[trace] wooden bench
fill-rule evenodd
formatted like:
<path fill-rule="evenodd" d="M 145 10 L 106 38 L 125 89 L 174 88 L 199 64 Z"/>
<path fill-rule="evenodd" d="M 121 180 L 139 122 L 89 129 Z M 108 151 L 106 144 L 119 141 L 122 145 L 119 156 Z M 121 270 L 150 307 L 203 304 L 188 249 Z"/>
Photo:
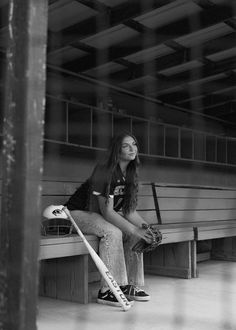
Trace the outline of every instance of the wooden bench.
<path fill-rule="evenodd" d="M 211 257 L 216 258 L 220 254 L 222 259 L 235 260 L 235 251 L 232 247 L 235 241 L 232 237 L 236 236 L 236 189 L 232 189 L 217 187 L 206 187 L 183 185 L 152 184 L 155 204 L 157 215 L 157 225 L 163 233 L 163 238 L 165 241 L 165 232 L 171 230 L 176 230 L 176 234 L 181 243 L 171 245 L 170 250 L 164 252 L 162 256 L 163 262 L 167 268 L 165 275 L 179 275 L 181 276 L 185 274 L 184 269 L 181 264 L 181 258 L 183 258 L 183 263 L 187 265 L 187 255 L 189 255 L 190 262 L 187 268 L 187 278 L 198 276 L 197 265 L 198 258 L 197 253 L 199 241 L 212 240 L 212 246 Z M 151 254 L 151 259 L 147 268 L 154 273 L 160 274 L 164 271 L 156 263 L 157 255 L 161 253 L 158 248 L 155 253 Z M 222 242 L 222 238 L 227 248 L 228 259 Z M 231 244 L 231 255 L 229 255 L 229 244 Z M 163 244 L 171 242 L 168 238 Z M 221 239 L 221 241 L 216 241 L 216 239 Z M 170 271 L 168 269 L 170 263 Z M 180 266 L 180 272 L 178 272 Z"/>
<path fill-rule="evenodd" d="M 86 304 L 89 300 L 89 293 L 88 288 L 90 282 L 97 281 L 100 277 L 88 253 L 87 249 L 81 239 L 76 233 L 68 236 L 42 236 L 40 244 L 40 280 L 39 295 L 59 299 L 73 301 Z M 70 196 L 82 182 L 68 181 L 60 179 L 43 179 L 42 203 L 43 209 L 47 206 L 52 204 L 57 205 L 64 204 Z M 94 249 L 98 252 L 98 238 L 93 235 L 85 235 L 87 239 Z"/>
<path fill-rule="evenodd" d="M 163 237 L 162 244 L 154 251 L 144 255 L 145 272 L 147 273 L 185 278 L 190 278 L 198 276 L 197 267 L 197 249 L 200 241 L 213 241 L 212 257 L 216 257 L 216 252 L 225 258 L 225 251 L 217 239 L 226 240 L 225 245 L 229 250 L 229 240 L 236 235 L 235 207 L 236 203 L 236 191 L 232 189 L 220 188 L 160 184 L 150 183 L 140 183 L 137 211 L 151 224 L 155 224 L 161 230 Z M 90 271 L 88 263 L 89 257 L 85 247 L 80 238 L 76 234 L 69 237 L 42 237 L 41 242 L 40 258 L 41 262 L 41 271 L 40 294 L 60 299 L 76 301 L 84 303 L 88 303 L 88 287 Z M 44 179 L 42 192 L 43 208 L 50 204 L 63 204 L 82 182 L 51 180 Z M 89 235 L 88 239 L 94 248 L 98 250 L 98 240 L 97 236 Z M 92 278 L 99 279 L 98 271 L 92 271 Z M 227 260 L 234 260 L 235 248 L 232 254 Z"/>

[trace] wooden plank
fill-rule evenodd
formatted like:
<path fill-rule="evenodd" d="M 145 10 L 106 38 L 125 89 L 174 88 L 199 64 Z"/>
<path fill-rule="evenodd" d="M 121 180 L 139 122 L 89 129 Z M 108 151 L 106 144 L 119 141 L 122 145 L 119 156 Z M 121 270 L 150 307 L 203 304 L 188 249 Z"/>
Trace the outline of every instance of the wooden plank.
<path fill-rule="evenodd" d="M 68 199 L 67 197 L 63 196 L 56 196 L 52 195 L 54 196 L 42 196 L 41 201 L 42 206 L 42 210 L 44 210 L 47 206 L 52 205 L 64 205 L 64 204 Z"/>
<path fill-rule="evenodd" d="M 75 181 L 77 180 L 71 181 L 73 180 L 64 181 L 66 180 L 60 181 L 60 179 L 57 180 L 57 181 L 48 179 L 42 181 L 43 190 L 42 193 L 44 195 L 62 195 L 69 196 L 75 192 L 75 190 L 83 183 L 80 181 Z"/>
<path fill-rule="evenodd" d="M 212 258 L 215 259 L 228 260 L 232 260 L 236 261 L 236 237 L 228 237 L 226 238 L 214 239 L 212 242 Z"/>
<path fill-rule="evenodd" d="M 68 258 L 63 258 L 57 259 L 56 274 L 55 280 L 57 289 L 57 291 L 56 295 L 57 299 L 63 300 L 70 301 L 71 293 L 71 279 L 73 272 L 73 265 L 74 261 L 72 257 Z M 84 268 L 83 271 L 87 271 Z M 78 280 L 80 281 L 80 277 Z"/>
<path fill-rule="evenodd" d="M 190 242 L 191 246 L 191 274 L 192 278 L 194 278 L 198 277 L 197 260 L 197 243 L 195 240 Z"/>
<path fill-rule="evenodd" d="M 228 226 L 233 227 L 235 226 L 235 220 L 217 220 L 215 221 L 204 221 L 186 222 L 173 223 L 159 224 L 153 224 L 151 225 L 156 225 L 161 228 L 163 229 L 180 228 L 186 228 L 190 227 L 193 228 L 202 227 L 202 228 L 211 226 L 212 227 L 223 228 Z"/>
<path fill-rule="evenodd" d="M 236 261 L 236 237 L 225 237 L 227 238 L 214 239 L 212 242 L 212 249 L 211 253 L 212 255 L 212 259 L 221 260 L 232 261 Z"/>
<path fill-rule="evenodd" d="M 202 230 L 201 228 L 198 228 L 198 240 L 203 240 L 220 238 L 225 237 L 231 237 L 236 236 L 236 227 L 231 228 L 219 229 L 213 229 L 209 227 L 209 228 L 207 231 L 206 229 Z"/>
<path fill-rule="evenodd" d="M 156 187 L 156 193 L 158 198 L 162 197 L 166 197 L 191 198 L 189 197 L 196 198 L 236 198 L 236 190 L 218 189 L 214 189 L 214 187 L 211 188 L 213 189 L 200 189 L 196 187 L 194 188 L 172 187 Z"/>
<path fill-rule="evenodd" d="M 41 261 L 40 284 L 40 289 L 39 294 L 43 296 L 86 304 L 88 303 L 88 255 L 77 256 L 68 258 L 50 259 Z"/>
<path fill-rule="evenodd" d="M 158 247 L 158 248 L 151 252 L 144 254 L 144 258 L 145 272 L 159 275 L 179 277 L 186 278 L 192 278 L 192 258 L 191 260 L 192 252 L 192 246 L 191 242 L 179 242 L 181 243 L 169 244 L 163 245 Z"/>
<path fill-rule="evenodd" d="M 45 63 L 47 28 L 47 13 L 48 5 L 47 1 L 29 0 L 22 1 L 16 0 L 9 0 L 9 25 L 8 30 L 7 71 L 6 79 L 3 85 L 5 89 L 5 98 L 3 126 L 3 193 L 0 235 L 0 260 L 1 264 L 0 281 L 1 300 L 0 309 L 1 329 L 37 330 L 36 324 L 38 288 L 38 257 L 40 228 L 32 219 L 39 223 L 41 210 L 40 199 L 40 191 L 43 157 L 43 129 L 45 90 Z"/>
<path fill-rule="evenodd" d="M 88 302 L 88 285 L 89 281 L 88 268 L 88 255 L 84 255 L 83 257 L 77 258 L 73 264 L 73 270 L 71 278 L 71 291 L 70 293 L 71 297 L 71 301 L 76 301 L 80 303 L 87 304 Z"/>
<path fill-rule="evenodd" d="M 66 193 L 65 187 L 65 183 L 64 182 L 46 181 L 42 181 L 42 195 L 65 195 Z"/>
<path fill-rule="evenodd" d="M 177 197 L 173 198 L 167 197 L 169 198 L 158 198 L 159 207 L 160 211 L 169 210 L 207 210 L 228 209 L 236 209 L 236 199 L 231 199 L 233 198 L 228 199 L 224 198 L 219 199 L 207 198 L 200 198 L 202 199 L 194 198 L 181 198 Z"/>
<path fill-rule="evenodd" d="M 40 248 L 39 260 L 45 259 L 58 258 L 62 257 L 80 255 L 84 254 L 88 254 L 88 251 L 82 240 L 82 239 L 77 236 L 78 237 L 63 237 L 43 238 L 41 239 Z M 98 251 L 98 239 L 96 236 L 92 235 L 86 235 L 86 238 L 95 251 Z"/>
<path fill-rule="evenodd" d="M 189 279 L 192 277 L 191 274 L 191 269 L 182 267 L 183 268 L 175 267 L 165 267 L 153 265 L 146 265 L 145 268 L 145 274 L 151 274 L 161 276 L 175 277 L 180 278 Z"/>
<path fill-rule="evenodd" d="M 40 246 L 45 245 L 43 246 L 50 245 L 66 244 L 71 243 L 81 243 L 82 241 L 82 240 L 77 234 L 73 234 L 69 236 L 64 237 L 66 236 L 59 237 L 61 236 L 53 236 L 55 235 L 41 237 Z M 85 235 L 86 239 L 91 243 L 92 241 L 96 241 L 98 240 L 97 236 L 93 235 Z"/>
<path fill-rule="evenodd" d="M 229 228 L 233 230 L 236 226 L 236 221 L 234 220 L 230 220 L 232 221 L 221 221 L 211 222 L 209 223 L 208 221 L 201 223 L 198 224 L 197 229 L 200 231 L 219 230 L 224 229 L 226 228 Z"/>
<path fill-rule="evenodd" d="M 57 298 L 57 281 L 55 280 L 57 276 L 57 259 L 50 259 L 52 260 L 47 260 L 41 261 L 40 266 L 40 278 L 39 295 L 45 296 L 53 298 Z"/>
<path fill-rule="evenodd" d="M 189 229 L 185 229 L 178 231 L 174 231 L 172 230 L 168 231 L 160 229 L 160 230 L 162 234 L 162 243 L 160 244 L 165 244 L 181 242 L 190 241 L 194 240 L 194 233 L 193 228 Z"/>
<path fill-rule="evenodd" d="M 155 206 L 154 199 L 152 196 L 138 196 L 138 202 L 137 209 L 140 210 L 140 209 L 143 210 L 155 210 Z"/>
<path fill-rule="evenodd" d="M 150 224 L 157 224 L 157 220 L 156 211 L 152 210 L 154 211 L 148 210 L 149 211 L 141 210 L 137 210 L 140 215 Z"/>
<path fill-rule="evenodd" d="M 192 211 L 188 210 L 166 211 L 161 211 L 161 216 L 163 225 L 165 223 L 191 222 L 204 221 L 226 220 L 235 220 L 236 218 L 236 210 L 234 209 L 232 210 L 198 210 Z"/>
<path fill-rule="evenodd" d="M 210 251 L 205 252 L 199 253 L 197 255 L 197 262 L 201 262 L 204 261 L 209 260 L 211 259 L 211 255 Z"/>
<path fill-rule="evenodd" d="M 153 196 L 152 190 L 152 186 L 151 183 L 140 183 L 139 186 L 138 196 L 139 195 Z"/>

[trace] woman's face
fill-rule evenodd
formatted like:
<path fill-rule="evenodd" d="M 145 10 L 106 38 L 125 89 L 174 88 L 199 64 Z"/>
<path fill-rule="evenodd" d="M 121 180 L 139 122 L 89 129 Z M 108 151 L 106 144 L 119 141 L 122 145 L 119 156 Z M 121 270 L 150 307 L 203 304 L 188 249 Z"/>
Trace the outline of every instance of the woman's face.
<path fill-rule="evenodd" d="M 123 140 L 121 145 L 120 160 L 123 161 L 130 161 L 134 160 L 137 154 L 138 150 L 136 141 L 130 136 L 126 136 Z"/>

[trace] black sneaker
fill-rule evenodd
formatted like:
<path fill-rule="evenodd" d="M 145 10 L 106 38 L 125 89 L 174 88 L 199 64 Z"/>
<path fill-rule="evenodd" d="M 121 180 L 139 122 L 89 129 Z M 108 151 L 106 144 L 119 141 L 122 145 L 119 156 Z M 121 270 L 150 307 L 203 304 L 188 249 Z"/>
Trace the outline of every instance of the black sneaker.
<path fill-rule="evenodd" d="M 112 292 L 112 291 L 108 289 L 108 290 L 103 293 L 99 290 L 97 299 L 97 303 L 102 304 L 113 306 L 119 307 L 122 305 L 118 301 L 115 296 Z M 134 301 L 126 297 L 126 299 L 130 302 L 131 306 L 133 305 Z"/>
<path fill-rule="evenodd" d="M 132 285 L 125 285 L 127 286 L 122 286 L 121 288 L 123 292 L 128 299 L 130 299 L 138 301 L 149 301 L 150 299 L 150 295 L 145 292 L 145 291 L 141 289 L 136 286 Z"/>

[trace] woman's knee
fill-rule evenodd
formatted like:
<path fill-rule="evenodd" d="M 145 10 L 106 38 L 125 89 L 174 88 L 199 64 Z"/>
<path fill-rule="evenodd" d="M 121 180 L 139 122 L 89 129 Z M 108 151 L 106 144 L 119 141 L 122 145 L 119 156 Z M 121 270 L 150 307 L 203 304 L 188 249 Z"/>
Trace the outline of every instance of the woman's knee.
<path fill-rule="evenodd" d="M 121 230 L 117 227 L 113 225 L 111 227 L 110 225 L 108 229 L 107 227 L 107 230 L 105 234 L 105 236 L 109 236 L 110 239 L 115 241 L 119 240 L 123 240 L 123 234 Z"/>

